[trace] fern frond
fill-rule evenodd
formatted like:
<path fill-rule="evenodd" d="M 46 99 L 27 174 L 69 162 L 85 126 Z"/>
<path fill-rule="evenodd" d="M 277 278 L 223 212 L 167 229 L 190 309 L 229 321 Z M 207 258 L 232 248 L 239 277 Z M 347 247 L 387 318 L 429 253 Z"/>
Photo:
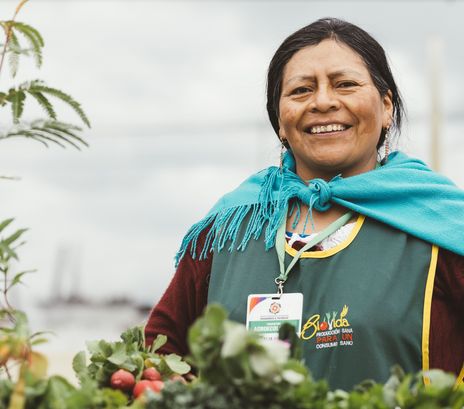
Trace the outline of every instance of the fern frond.
<path fill-rule="evenodd" d="M 18 70 L 19 64 L 19 57 L 20 53 L 16 50 L 20 50 L 20 46 L 19 41 L 16 35 L 12 31 L 10 38 L 9 45 L 8 43 L 9 60 L 10 72 L 13 78 L 16 76 Z"/>
<path fill-rule="evenodd" d="M 32 129 L 36 131 L 37 132 L 45 138 L 49 138 L 54 139 L 54 141 L 64 148 L 65 148 L 65 145 L 61 144 L 62 143 L 58 141 L 61 141 L 69 144 L 75 148 L 79 150 L 81 150 L 81 148 L 69 138 L 65 136 L 64 136 L 58 131 L 53 130 L 48 128 L 46 129 L 41 129 L 32 127 Z"/>
<path fill-rule="evenodd" d="M 90 124 L 89 120 L 81 107 L 80 103 L 76 101 L 68 94 L 58 89 L 47 86 L 40 81 L 32 81 L 29 90 L 35 92 L 39 92 L 51 95 L 61 100 L 70 106 L 78 115 L 83 122 L 90 128 Z"/>
<path fill-rule="evenodd" d="M 82 138 L 75 134 L 73 131 L 82 131 L 82 128 L 72 125 L 64 123 L 57 121 L 50 121 L 47 125 L 47 129 L 55 130 L 59 132 L 64 136 L 71 138 L 77 142 L 82 144 L 87 147 L 89 146 L 87 142 Z"/>
<path fill-rule="evenodd" d="M 42 49 L 44 46 L 44 41 L 40 33 L 36 29 L 29 25 L 24 23 L 14 21 L 10 22 L 12 29 L 22 34 L 29 44 L 37 67 L 40 67 L 42 64 Z"/>
<path fill-rule="evenodd" d="M 56 114 L 52 105 L 48 99 L 40 92 L 34 92 L 29 89 L 28 92 L 32 97 L 36 99 L 36 100 L 39 104 L 44 110 L 50 118 L 55 119 L 57 118 Z"/>
<path fill-rule="evenodd" d="M 67 147 L 59 140 L 52 136 L 49 136 L 45 134 L 47 132 L 42 132 L 35 130 L 31 131 L 30 131 L 33 135 L 34 139 L 39 140 L 37 141 L 42 141 L 46 144 L 46 141 L 54 143 L 63 148 Z"/>
<path fill-rule="evenodd" d="M 25 137 L 30 139 L 35 140 L 41 143 L 46 147 L 48 148 L 48 144 L 40 139 L 41 138 L 37 138 L 36 133 L 30 131 L 26 129 L 20 129 L 18 130 L 9 132 L 1 137 L 0 138 L 1 139 L 3 139 L 15 137 Z"/>
<path fill-rule="evenodd" d="M 0 135 L 0 140 L 15 137 L 25 137 L 39 142 L 48 147 L 50 142 L 56 144 L 64 148 L 68 145 L 80 150 L 80 145 L 88 146 L 87 142 L 80 137 L 75 135 L 74 131 L 81 131 L 81 128 L 71 124 L 53 120 L 44 120 L 40 119 L 29 123 L 24 122 L 16 126 L 4 135 Z"/>
<path fill-rule="evenodd" d="M 17 124 L 23 112 L 24 108 L 24 101 L 26 96 L 23 90 L 11 88 L 8 94 L 5 99 L 11 103 L 13 118 L 13 122 Z"/>
<path fill-rule="evenodd" d="M 36 130 L 29 130 L 23 129 L 21 130 L 11 134 L 9 134 L 9 137 L 18 136 L 20 136 L 28 138 L 36 141 L 41 143 L 48 148 L 49 146 L 47 142 L 51 142 L 58 145 L 63 148 L 65 148 L 65 145 L 55 138 L 50 136 L 45 135 L 44 133 Z"/>

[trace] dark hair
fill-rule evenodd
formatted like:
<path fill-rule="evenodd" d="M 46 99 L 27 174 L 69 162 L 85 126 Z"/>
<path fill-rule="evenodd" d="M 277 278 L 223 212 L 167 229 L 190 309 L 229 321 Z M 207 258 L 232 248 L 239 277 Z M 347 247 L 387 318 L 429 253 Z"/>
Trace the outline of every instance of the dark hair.
<path fill-rule="evenodd" d="M 403 102 L 395 82 L 383 48 L 372 36 L 358 26 L 336 18 L 322 18 L 307 26 L 300 29 L 284 40 L 274 55 L 269 65 L 267 83 L 267 109 L 270 120 L 275 132 L 279 136 L 279 102 L 281 94 L 283 72 L 286 65 L 296 52 L 306 47 L 318 44 L 325 39 L 333 39 L 347 45 L 361 57 L 366 65 L 375 86 L 383 98 L 389 89 L 392 94 L 393 114 L 391 130 L 399 132 L 404 114 Z M 377 148 L 381 147 L 385 139 L 385 130 L 382 130 Z"/>

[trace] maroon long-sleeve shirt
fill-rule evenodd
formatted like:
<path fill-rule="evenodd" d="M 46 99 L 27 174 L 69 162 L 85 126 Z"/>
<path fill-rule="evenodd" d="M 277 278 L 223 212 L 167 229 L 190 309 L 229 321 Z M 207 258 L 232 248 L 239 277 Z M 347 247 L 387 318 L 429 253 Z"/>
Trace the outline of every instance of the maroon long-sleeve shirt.
<path fill-rule="evenodd" d="M 438 368 L 458 375 L 463 367 L 464 361 L 464 258 L 440 248 L 438 258 L 432 299 L 429 350 L 429 360 L 430 368 Z M 195 320 L 201 314 L 207 303 L 208 285 L 211 270 L 212 258 L 211 253 L 206 260 L 193 260 L 188 251 L 180 262 L 173 278 L 161 299 L 152 310 L 145 328 L 146 342 L 150 345 L 157 334 L 165 334 L 168 338 L 168 342 L 161 352 L 168 353 L 176 353 L 182 356 L 188 354 L 187 333 L 188 329 Z M 199 236 L 198 247 L 202 247 L 206 231 Z"/>

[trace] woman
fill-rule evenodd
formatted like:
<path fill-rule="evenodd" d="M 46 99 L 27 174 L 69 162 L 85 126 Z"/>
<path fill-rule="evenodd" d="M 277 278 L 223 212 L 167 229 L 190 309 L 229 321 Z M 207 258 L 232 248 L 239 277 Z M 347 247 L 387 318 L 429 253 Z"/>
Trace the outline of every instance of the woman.
<path fill-rule="evenodd" d="M 332 388 L 349 388 L 368 377 L 383 383 L 388 377 L 390 367 L 398 362 L 406 371 L 437 368 L 456 373 L 462 381 L 464 357 L 464 257 L 463 232 L 464 193 L 445 178 L 432 172 L 422 163 L 399 152 L 389 153 L 390 133 L 400 130 L 403 111 L 402 102 L 382 47 L 365 31 L 345 21 L 327 18 L 315 22 L 288 37 L 274 55 L 268 71 L 267 105 L 270 121 L 286 152 L 279 167 L 271 167 L 251 177 L 234 191 L 223 197 L 203 220 L 193 226 L 184 239 L 178 258 L 178 268 L 169 288 L 151 314 L 146 327 L 147 343 L 159 332 L 169 337 L 165 352 L 187 353 L 186 334 L 188 327 L 210 302 L 219 302 L 227 308 L 231 317 L 270 338 L 275 337 L 275 322 L 289 320 L 295 324 L 302 340 L 305 361 L 316 378 L 326 378 Z M 379 151 L 383 147 L 386 154 L 379 164 Z"/>

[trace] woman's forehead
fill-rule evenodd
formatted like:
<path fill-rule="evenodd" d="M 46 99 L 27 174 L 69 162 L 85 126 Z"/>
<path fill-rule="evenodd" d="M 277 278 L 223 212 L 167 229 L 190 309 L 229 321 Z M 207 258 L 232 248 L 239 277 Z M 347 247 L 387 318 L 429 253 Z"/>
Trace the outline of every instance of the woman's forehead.
<path fill-rule="evenodd" d="M 341 42 L 332 39 L 322 40 L 319 44 L 302 48 L 294 54 L 285 66 L 283 74 L 283 83 L 287 82 L 294 77 L 310 77 L 322 71 L 328 75 L 334 76 L 347 75 L 359 75 L 363 76 L 368 73 L 367 68 L 361 56 L 348 46 Z"/>

